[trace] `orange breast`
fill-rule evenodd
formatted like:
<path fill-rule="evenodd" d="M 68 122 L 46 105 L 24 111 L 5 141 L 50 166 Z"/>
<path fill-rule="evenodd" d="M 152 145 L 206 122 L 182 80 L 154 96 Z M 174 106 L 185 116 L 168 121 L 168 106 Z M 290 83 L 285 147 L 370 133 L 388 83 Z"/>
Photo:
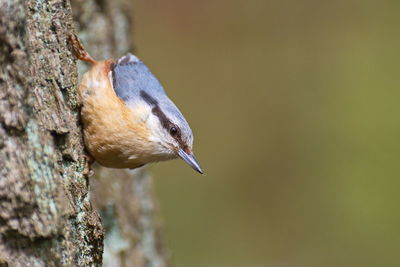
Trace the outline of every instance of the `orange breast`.
<path fill-rule="evenodd" d="M 149 141 L 149 132 L 144 122 L 140 120 L 134 110 L 127 106 L 114 92 L 110 78 L 110 73 L 112 60 L 98 62 L 93 66 L 91 70 L 84 74 L 80 87 L 80 92 L 83 104 L 81 112 L 86 147 L 90 154 L 101 164 L 107 167 L 116 168 L 134 168 L 146 163 L 151 160 L 151 152 L 153 148 L 153 144 Z"/>

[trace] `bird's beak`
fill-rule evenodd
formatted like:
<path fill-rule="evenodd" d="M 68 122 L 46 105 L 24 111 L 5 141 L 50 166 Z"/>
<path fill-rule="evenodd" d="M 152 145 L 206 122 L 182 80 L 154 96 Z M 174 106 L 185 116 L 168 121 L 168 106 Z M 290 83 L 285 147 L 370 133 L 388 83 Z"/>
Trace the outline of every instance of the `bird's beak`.
<path fill-rule="evenodd" d="M 201 174 L 203 174 L 203 172 L 200 166 L 200 165 L 193 154 L 192 153 L 190 154 L 186 153 L 183 149 L 181 149 L 178 151 L 178 155 L 189 165 L 195 170 Z"/>

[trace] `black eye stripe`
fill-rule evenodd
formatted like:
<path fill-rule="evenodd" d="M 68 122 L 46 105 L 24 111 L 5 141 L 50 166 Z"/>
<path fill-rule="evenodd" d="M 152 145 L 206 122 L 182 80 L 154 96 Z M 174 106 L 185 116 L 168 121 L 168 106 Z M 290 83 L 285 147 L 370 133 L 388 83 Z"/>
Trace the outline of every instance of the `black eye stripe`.
<path fill-rule="evenodd" d="M 152 113 L 155 115 L 159 118 L 160 122 L 164 128 L 168 131 L 173 124 L 167 117 L 164 112 L 163 113 L 157 104 L 154 108 L 153 106 Z"/>
<path fill-rule="evenodd" d="M 174 125 L 168 118 L 165 114 L 160 108 L 158 104 L 158 101 L 152 97 L 147 93 L 141 89 L 140 94 L 143 100 L 152 106 L 153 106 L 152 111 L 152 113 L 158 117 L 163 127 L 164 128 L 169 131 L 170 128 Z"/>
<path fill-rule="evenodd" d="M 148 103 L 149 105 L 153 106 L 152 111 L 153 114 L 159 118 L 160 122 L 164 129 L 166 129 L 171 135 L 179 144 L 181 148 L 183 148 L 187 147 L 183 140 L 182 139 L 181 131 L 179 127 L 170 121 L 163 111 L 161 109 L 159 106 L 158 101 L 151 96 L 147 93 L 141 89 L 140 94 L 140 95 L 144 101 Z M 170 131 L 172 127 L 175 127 L 177 131 L 176 134 L 171 134 L 171 131 Z"/>

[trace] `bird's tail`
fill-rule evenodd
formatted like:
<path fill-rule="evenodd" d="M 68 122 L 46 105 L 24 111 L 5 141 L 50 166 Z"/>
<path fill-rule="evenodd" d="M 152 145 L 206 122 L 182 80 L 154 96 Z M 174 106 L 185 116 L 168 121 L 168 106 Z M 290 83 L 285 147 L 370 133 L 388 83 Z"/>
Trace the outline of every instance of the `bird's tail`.
<path fill-rule="evenodd" d="M 74 33 L 70 33 L 68 37 L 71 47 L 72 45 L 73 52 L 78 59 L 89 63 L 91 64 L 95 64 L 98 62 L 92 58 L 86 50 L 78 38 Z"/>

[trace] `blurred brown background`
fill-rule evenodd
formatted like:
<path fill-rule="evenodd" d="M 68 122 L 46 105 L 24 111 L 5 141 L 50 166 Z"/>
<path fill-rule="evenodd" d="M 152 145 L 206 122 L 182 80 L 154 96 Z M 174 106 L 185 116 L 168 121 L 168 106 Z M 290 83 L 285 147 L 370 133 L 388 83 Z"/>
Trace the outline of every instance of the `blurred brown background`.
<path fill-rule="evenodd" d="M 152 165 L 168 242 L 172 252 L 172 263 L 179 266 L 400 266 L 399 164 L 400 138 L 399 100 L 400 54 L 400 1 L 351 0 L 347 1 L 291 0 L 217 0 L 190 1 L 178 0 L 136 0 L 136 37 L 139 55 L 151 68 L 190 123 L 195 135 L 195 152 L 207 175 L 202 177 L 180 161 Z"/>

